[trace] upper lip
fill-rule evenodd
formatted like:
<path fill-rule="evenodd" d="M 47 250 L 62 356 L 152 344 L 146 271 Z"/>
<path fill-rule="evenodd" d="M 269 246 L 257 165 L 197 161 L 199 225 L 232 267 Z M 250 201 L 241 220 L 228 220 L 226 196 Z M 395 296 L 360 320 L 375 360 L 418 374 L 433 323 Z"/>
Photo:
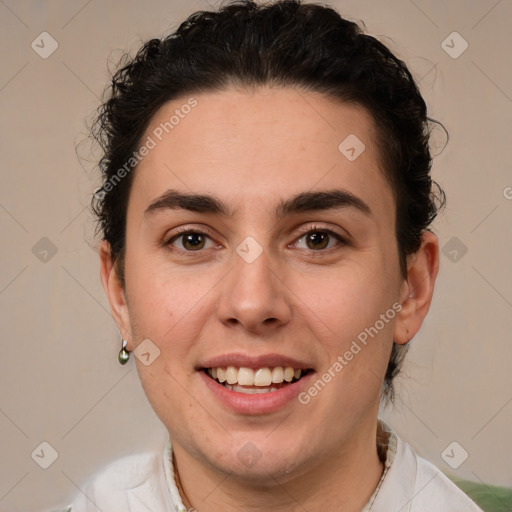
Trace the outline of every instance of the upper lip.
<path fill-rule="evenodd" d="M 284 355 L 274 354 L 264 354 L 256 356 L 240 353 L 232 353 L 212 357 L 206 360 L 198 366 L 198 369 L 222 367 L 232 366 L 237 367 L 244 367 L 254 369 L 266 367 L 291 367 L 295 369 L 312 369 L 312 365 L 298 359 L 289 357 Z"/>

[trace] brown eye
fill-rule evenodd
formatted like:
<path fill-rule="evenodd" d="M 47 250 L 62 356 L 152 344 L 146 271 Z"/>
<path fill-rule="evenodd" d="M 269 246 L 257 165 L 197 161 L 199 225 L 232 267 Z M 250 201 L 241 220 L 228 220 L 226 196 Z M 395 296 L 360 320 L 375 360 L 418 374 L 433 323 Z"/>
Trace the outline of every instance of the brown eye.
<path fill-rule="evenodd" d="M 308 248 L 313 249 L 324 249 L 328 245 L 329 237 L 328 233 L 322 232 L 312 232 L 311 234 L 307 234 L 306 237 Z"/>
<path fill-rule="evenodd" d="M 337 245 L 342 246 L 347 245 L 345 240 L 338 234 L 330 230 L 324 230 L 314 229 L 301 236 L 294 245 L 298 245 L 298 248 L 314 251 L 322 251 L 325 249 L 331 249 Z M 301 242 L 305 241 L 305 247 L 300 247 Z"/>
<path fill-rule="evenodd" d="M 206 247 L 207 242 L 210 238 L 207 234 L 199 231 L 187 231 L 174 236 L 167 242 L 167 245 L 171 245 L 177 249 L 185 251 L 190 252 L 198 251 Z"/>
<path fill-rule="evenodd" d="M 205 242 L 205 238 L 202 234 L 196 233 L 190 233 L 185 235 L 182 235 L 183 239 L 183 245 L 186 249 L 195 250 L 203 248 Z"/>

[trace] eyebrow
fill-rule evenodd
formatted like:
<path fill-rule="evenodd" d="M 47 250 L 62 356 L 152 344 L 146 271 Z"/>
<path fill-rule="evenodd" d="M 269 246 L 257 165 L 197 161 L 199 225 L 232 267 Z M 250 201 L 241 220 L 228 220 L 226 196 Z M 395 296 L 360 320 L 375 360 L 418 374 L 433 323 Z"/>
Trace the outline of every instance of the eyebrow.
<path fill-rule="evenodd" d="M 279 203 L 274 210 L 274 214 L 277 219 L 293 214 L 307 212 L 349 208 L 354 208 L 369 217 L 373 216 L 370 208 L 364 201 L 347 190 L 337 189 L 324 191 L 299 193 Z M 145 218 L 157 212 L 170 209 L 181 209 L 201 213 L 208 213 L 223 216 L 234 216 L 235 212 L 219 199 L 209 195 L 185 193 L 170 189 L 153 201 L 144 212 Z"/>

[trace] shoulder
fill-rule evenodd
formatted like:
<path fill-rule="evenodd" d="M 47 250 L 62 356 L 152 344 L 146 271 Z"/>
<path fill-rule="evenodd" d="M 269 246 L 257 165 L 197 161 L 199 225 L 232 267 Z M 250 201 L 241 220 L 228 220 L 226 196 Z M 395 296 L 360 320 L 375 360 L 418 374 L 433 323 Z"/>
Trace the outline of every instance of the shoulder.
<path fill-rule="evenodd" d="M 409 466 L 413 461 L 416 468 L 415 480 L 410 499 L 410 512 L 419 512 L 436 510 L 438 512 L 482 512 L 480 508 L 460 489 L 434 465 L 420 456 L 403 440 L 399 440 L 400 443 L 404 461 L 409 461 Z"/>
<path fill-rule="evenodd" d="M 91 512 L 99 509 L 103 512 L 118 512 L 122 510 L 134 510 L 155 511 L 170 510 L 168 498 L 164 492 L 168 492 L 163 471 L 162 454 L 157 452 L 150 452 L 125 456 L 111 462 L 88 480 L 71 505 L 62 509 L 61 512 Z"/>
<path fill-rule="evenodd" d="M 386 448 L 386 469 L 383 477 L 373 496 L 373 502 L 369 502 L 365 510 L 369 509 L 373 512 L 388 512 L 392 511 L 411 512 L 483 512 L 480 508 L 436 467 L 425 459 L 419 456 L 409 444 L 402 439 L 383 421 L 379 419 L 378 430 L 378 442 Z"/>
<path fill-rule="evenodd" d="M 111 462 L 107 465 L 90 480 L 89 486 L 97 490 L 104 488 L 111 490 L 127 490 L 141 485 L 154 476 L 159 467 L 160 459 L 160 454 L 156 452 L 149 452 L 147 453 L 134 454 L 122 457 Z"/>

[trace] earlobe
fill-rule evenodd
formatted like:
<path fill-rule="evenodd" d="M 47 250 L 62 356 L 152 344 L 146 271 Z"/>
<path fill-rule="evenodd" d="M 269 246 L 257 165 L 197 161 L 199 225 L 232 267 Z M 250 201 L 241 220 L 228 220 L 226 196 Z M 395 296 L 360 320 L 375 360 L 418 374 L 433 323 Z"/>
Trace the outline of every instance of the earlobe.
<path fill-rule="evenodd" d="M 410 341 L 419 330 L 430 307 L 439 266 L 439 245 L 437 237 L 431 231 L 424 231 L 421 238 L 421 245 L 417 252 L 409 257 L 407 275 L 403 282 L 401 290 L 400 301 L 402 308 L 397 317 L 394 333 L 394 341 L 398 344 L 405 344 Z"/>
<path fill-rule="evenodd" d="M 131 343 L 132 339 L 128 311 L 124 288 L 117 275 L 114 263 L 111 256 L 111 250 L 110 245 L 106 240 L 102 240 L 99 248 L 100 264 L 100 272 L 102 284 L 108 299 L 112 315 L 123 339 L 128 340 L 127 349 L 131 352 Z"/>

